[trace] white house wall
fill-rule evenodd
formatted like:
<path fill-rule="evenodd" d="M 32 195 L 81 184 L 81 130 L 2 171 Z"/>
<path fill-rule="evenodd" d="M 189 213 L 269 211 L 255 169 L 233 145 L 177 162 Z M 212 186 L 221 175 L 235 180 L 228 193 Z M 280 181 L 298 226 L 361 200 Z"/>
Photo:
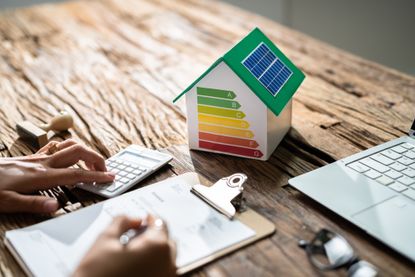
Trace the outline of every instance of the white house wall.
<path fill-rule="evenodd" d="M 268 125 L 268 150 L 267 152 L 271 155 L 287 133 L 291 126 L 292 108 L 292 100 L 290 100 L 285 107 L 281 113 L 277 117 L 271 110 L 270 112 L 269 108 L 267 113 L 268 117 L 267 123 Z"/>
<path fill-rule="evenodd" d="M 238 76 L 223 62 L 222 62 L 194 86 L 186 95 L 186 99 L 188 127 L 189 143 L 190 148 L 205 151 L 221 153 L 220 151 L 215 151 L 203 149 L 199 147 L 199 137 L 198 133 L 199 129 L 198 125 L 197 94 L 196 87 L 202 87 L 219 89 L 232 91 L 237 95 L 233 100 L 238 102 L 241 106 L 239 109 L 245 114 L 244 120 L 249 123 L 249 128 L 246 129 L 250 131 L 255 135 L 250 139 L 256 141 L 259 146 L 254 150 L 259 150 L 262 155 L 258 159 L 264 159 L 268 156 L 267 149 L 267 112 L 268 110 L 262 102 Z M 243 155 L 232 154 L 228 155 L 241 156 Z"/>

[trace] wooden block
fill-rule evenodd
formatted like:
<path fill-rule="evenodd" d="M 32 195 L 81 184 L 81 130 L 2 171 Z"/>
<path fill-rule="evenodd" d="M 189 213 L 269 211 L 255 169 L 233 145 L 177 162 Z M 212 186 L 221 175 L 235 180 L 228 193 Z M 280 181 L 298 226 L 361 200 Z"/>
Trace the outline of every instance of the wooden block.
<path fill-rule="evenodd" d="M 25 122 L 18 123 L 16 126 L 17 132 L 20 138 L 21 138 L 32 145 L 40 148 L 47 144 L 48 141 L 47 132 L 46 132 L 32 123 L 28 121 L 23 121 Z"/>

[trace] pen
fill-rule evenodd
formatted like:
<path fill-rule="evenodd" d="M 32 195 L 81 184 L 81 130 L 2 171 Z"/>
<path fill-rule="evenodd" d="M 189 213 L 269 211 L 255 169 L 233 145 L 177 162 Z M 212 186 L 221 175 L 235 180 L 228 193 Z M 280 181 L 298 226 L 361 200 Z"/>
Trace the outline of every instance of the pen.
<path fill-rule="evenodd" d="M 142 225 L 137 229 L 130 229 L 128 230 L 120 236 L 119 240 L 121 244 L 121 245 L 125 246 L 126 245 L 134 238 L 145 232 L 147 228 L 147 225 Z"/>

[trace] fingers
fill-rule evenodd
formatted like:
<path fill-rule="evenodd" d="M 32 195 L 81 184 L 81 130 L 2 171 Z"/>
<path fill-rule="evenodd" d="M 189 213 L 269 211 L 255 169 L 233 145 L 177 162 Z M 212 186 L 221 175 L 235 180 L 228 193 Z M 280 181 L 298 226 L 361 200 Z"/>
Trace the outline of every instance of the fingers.
<path fill-rule="evenodd" d="M 168 246 L 168 232 L 167 227 L 164 221 L 149 214 L 145 220 L 146 221 L 147 229 L 142 235 L 131 241 L 129 245 L 133 248 L 138 247 L 138 248 L 142 247 L 143 241 L 146 241 L 158 245 L 164 245 Z"/>
<path fill-rule="evenodd" d="M 147 237 L 152 240 L 159 244 L 163 244 L 163 245 L 167 244 L 167 248 L 169 248 L 173 263 L 176 259 L 176 243 L 172 240 L 169 237 L 169 235 L 167 225 L 162 219 L 154 217 L 153 215 L 148 215 L 146 220 L 148 225 L 148 230 L 146 233 Z"/>
<path fill-rule="evenodd" d="M 68 139 L 58 143 L 57 147 L 57 151 L 59 151 L 69 147 L 70 146 L 77 144 L 78 144 L 78 142 L 72 139 Z"/>
<path fill-rule="evenodd" d="M 74 185 L 80 183 L 109 183 L 114 182 L 115 174 L 111 172 L 91 171 L 87 170 L 71 168 L 58 168 L 60 169 L 49 168 L 49 169 L 32 173 L 30 179 L 28 176 L 25 182 L 21 185 L 13 187 L 12 189 L 23 193 L 29 193 L 37 190 L 48 189 L 58 186 L 63 185 Z M 30 180 L 30 184 L 27 183 L 28 180 Z"/>
<path fill-rule="evenodd" d="M 142 220 L 137 218 L 138 219 L 134 219 L 126 216 L 119 216 L 113 219 L 113 221 L 107 230 L 106 233 L 112 236 L 116 236 L 118 238 L 124 233 L 130 229 L 137 229 L 141 226 Z"/>
<path fill-rule="evenodd" d="M 90 170 L 96 171 L 98 169 L 96 169 L 94 164 L 92 163 L 87 163 L 89 162 L 85 163 L 86 167 Z"/>
<path fill-rule="evenodd" d="M 57 145 L 60 142 L 55 141 L 51 141 L 49 142 L 44 146 L 37 151 L 36 154 L 48 154 L 50 148 L 51 148 Z"/>
<path fill-rule="evenodd" d="M 168 244 L 169 242 L 170 251 L 172 258 L 173 261 L 176 261 L 177 255 L 177 247 L 176 242 L 170 239 L 169 238 Z"/>
<path fill-rule="evenodd" d="M 19 212 L 42 213 L 50 213 L 54 212 L 59 209 L 59 205 L 56 199 L 43 196 L 25 195 L 20 194 L 16 192 L 10 191 L 0 191 L 0 213 L 15 213 Z"/>
<path fill-rule="evenodd" d="M 146 219 L 147 224 L 148 228 L 148 232 L 153 233 L 157 236 L 161 235 L 162 237 L 167 238 L 168 236 L 168 231 L 167 226 L 163 220 L 159 218 L 154 217 L 153 215 L 149 214 Z"/>
<path fill-rule="evenodd" d="M 62 142 L 52 141 L 38 151 L 37 154 L 43 154 L 48 155 L 47 164 L 52 167 L 58 168 L 71 166 L 81 160 L 85 162 L 87 168 L 91 170 L 106 171 L 105 162 L 103 158 L 95 152 L 81 145 L 72 139 L 68 139 Z M 70 150 L 66 151 L 63 154 L 61 151 L 70 147 Z M 62 158 L 64 155 L 65 159 Z"/>
<path fill-rule="evenodd" d="M 59 185 L 74 185 L 78 183 L 109 183 L 113 181 L 115 177 L 115 174 L 111 172 L 91 171 L 87 170 L 71 168 L 62 168 L 57 169 L 50 169 L 43 175 L 36 175 L 33 179 L 31 190 L 38 189 L 45 189 L 58 186 Z"/>
<path fill-rule="evenodd" d="M 43 147 L 37 151 L 37 154 L 54 154 L 49 152 L 53 148 L 55 148 L 55 152 L 59 151 L 73 145 L 77 144 L 78 143 L 74 140 L 72 139 L 68 139 L 66 140 L 61 142 L 55 141 L 51 141 Z"/>
<path fill-rule="evenodd" d="M 92 150 L 85 147 L 79 144 L 73 144 L 51 155 L 47 162 L 49 166 L 56 168 L 63 168 L 71 166 L 82 160 L 90 167 L 95 169 L 99 171 L 106 171 L 105 161 L 100 155 Z"/>
<path fill-rule="evenodd" d="M 163 265 L 158 274 L 154 275 L 161 276 L 175 276 L 176 270 L 175 262 L 176 258 L 176 246 L 174 242 L 169 239 L 167 227 L 166 223 L 162 220 L 151 215 L 148 215 L 147 220 L 147 230 L 141 235 L 133 240 L 127 245 L 128 249 L 136 253 L 146 253 L 151 257 L 149 262 L 154 261 L 154 257 L 157 257 L 157 264 L 161 264 Z"/>

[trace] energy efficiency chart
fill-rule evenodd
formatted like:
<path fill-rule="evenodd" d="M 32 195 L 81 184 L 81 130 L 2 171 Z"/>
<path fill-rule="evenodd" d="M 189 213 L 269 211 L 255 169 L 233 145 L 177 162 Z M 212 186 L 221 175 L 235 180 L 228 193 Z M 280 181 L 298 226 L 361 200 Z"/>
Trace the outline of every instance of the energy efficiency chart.
<path fill-rule="evenodd" d="M 254 28 L 251 32 L 222 56 L 217 59 L 212 65 L 174 99 L 173 104 L 186 94 L 186 105 L 189 148 L 193 149 L 233 155 L 265 161 L 269 159 L 290 128 L 292 115 L 292 97 L 306 77 L 273 42 L 258 28 Z"/>
<path fill-rule="evenodd" d="M 244 156 L 250 157 L 261 158 L 264 154 L 258 149 L 259 145 L 254 139 L 255 135 L 249 128 L 249 123 L 244 119 L 246 115 L 241 109 L 242 108 L 239 102 L 235 100 L 236 95 L 233 91 L 223 90 L 211 88 L 197 87 L 197 100 L 199 147 L 206 149 Z"/>

